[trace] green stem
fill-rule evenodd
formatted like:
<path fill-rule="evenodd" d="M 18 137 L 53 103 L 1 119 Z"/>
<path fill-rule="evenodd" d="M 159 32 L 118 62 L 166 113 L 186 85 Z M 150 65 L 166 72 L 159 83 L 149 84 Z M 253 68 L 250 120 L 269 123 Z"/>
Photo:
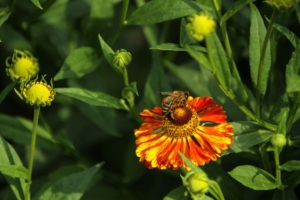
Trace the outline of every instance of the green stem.
<path fill-rule="evenodd" d="M 274 153 L 274 157 L 276 168 L 276 177 L 277 185 L 280 189 L 282 187 L 281 176 L 280 164 L 279 159 L 279 148 L 277 147 L 275 147 Z"/>
<path fill-rule="evenodd" d="M 300 92 L 298 92 L 293 95 L 295 95 L 294 98 L 293 104 L 291 109 L 288 115 L 287 120 L 286 131 L 287 129 L 287 134 L 289 134 L 289 132 L 292 126 L 294 119 L 296 113 L 299 107 L 300 101 Z"/>
<path fill-rule="evenodd" d="M 32 133 L 31 140 L 30 153 L 28 169 L 28 182 L 26 186 L 25 195 L 25 200 L 30 200 L 30 186 L 32 181 L 31 181 L 33 165 L 34 161 L 34 156 L 36 140 L 37 133 L 38 119 L 39 121 L 40 106 L 34 106 L 34 113 L 33 122 Z"/>
<path fill-rule="evenodd" d="M 273 26 L 276 20 L 279 13 L 280 12 L 276 9 L 273 9 L 273 11 L 271 19 L 267 29 L 267 32 L 265 36 L 261 52 L 261 55 L 258 68 L 257 84 L 256 91 L 256 112 L 258 117 L 261 118 L 261 95 L 260 91 L 261 83 L 261 75 L 263 68 L 263 64 L 265 59 L 265 55 L 267 47 L 273 28 Z"/>
<path fill-rule="evenodd" d="M 219 22 L 221 18 L 222 17 L 221 10 L 218 0 L 213 0 L 213 2 L 217 15 Z"/>
<path fill-rule="evenodd" d="M 273 131 L 276 131 L 277 127 L 277 126 L 274 125 L 266 122 L 262 120 L 259 118 L 254 114 L 244 105 L 240 102 L 232 91 L 225 88 L 220 84 L 220 78 L 218 74 L 216 72 L 216 66 L 213 58 L 211 52 L 211 47 L 208 39 L 206 37 L 205 41 L 209 59 L 211 64 L 213 73 L 219 84 L 219 85 L 223 91 L 236 105 L 236 106 L 250 118 L 255 121 L 267 128 Z"/>
<path fill-rule="evenodd" d="M 210 180 L 211 184 L 213 184 L 217 190 L 219 197 L 220 200 L 225 200 L 224 196 L 221 189 L 219 185 L 216 181 Z"/>
<path fill-rule="evenodd" d="M 108 43 L 110 46 L 115 42 L 119 35 L 121 31 L 121 30 L 126 23 L 126 18 L 128 9 L 129 1 L 131 0 L 123 0 L 123 2 L 121 14 L 120 18 L 119 23 L 115 31 L 112 36 L 108 41 Z"/>

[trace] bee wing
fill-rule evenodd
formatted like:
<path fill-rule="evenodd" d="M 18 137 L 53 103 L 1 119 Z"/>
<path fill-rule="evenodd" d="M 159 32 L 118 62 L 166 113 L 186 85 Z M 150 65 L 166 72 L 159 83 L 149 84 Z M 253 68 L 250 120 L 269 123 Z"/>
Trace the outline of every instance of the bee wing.
<path fill-rule="evenodd" d="M 161 93 L 163 95 L 171 95 L 173 93 L 171 92 L 158 92 Z"/>

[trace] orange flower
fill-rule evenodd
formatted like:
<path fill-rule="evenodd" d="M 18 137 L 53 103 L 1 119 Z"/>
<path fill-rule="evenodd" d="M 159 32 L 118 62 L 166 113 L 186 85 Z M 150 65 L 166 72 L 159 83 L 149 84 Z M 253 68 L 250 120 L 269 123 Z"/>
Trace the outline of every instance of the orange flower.
<path fill-rule="evenodd" d="M 138 129 L 135 129 L 136 143 L 137 146 L 136 151 L 137 156 L 140 158 L 139 162 L 144 162 L 147 167 L 151 169 L 154 168 L 164 169 L 169 168 L 177 169 L 182 166 L 189 171 L 189 168 L 179 156 L 178 151 L 182 152 L 185 156 L 191 160 L 196 166 L 203 165 L 211 160 L 215 161 L 221 154 L 221 150 L 229 149 L 228 148 L 233 140 L 233 126 L 226 121 L 226 116 L 221 106 L 213 101 L 211 97 L 198 97 L 194 98 L 189 96 L 184 106 L 178 106 L 173 109 L 173 116 L 167 115 L 168 116 L 163 115 L 161 107 L 156 107 L 152 110 L 148 109 L 144 110 L 140 113 L 143 123 Z"/>

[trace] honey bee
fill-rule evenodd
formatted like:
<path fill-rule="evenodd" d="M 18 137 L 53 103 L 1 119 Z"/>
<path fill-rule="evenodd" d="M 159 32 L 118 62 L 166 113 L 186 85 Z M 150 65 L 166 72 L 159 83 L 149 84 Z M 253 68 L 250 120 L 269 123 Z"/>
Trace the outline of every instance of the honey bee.
<path fill-rule="evenodd" d="M 175 91 L 171 92 L 159 92 L 163 95 L 170 95 L 163 99 L 162 104 L 162 112 L 166 117 L 169 113 L 171 117 L 173 119 L 174 119 L 173 112 L 173 108 L 180 106 L 185 106 L 186 101 L 189 95 L 189 92 L 187 91 Z"/>

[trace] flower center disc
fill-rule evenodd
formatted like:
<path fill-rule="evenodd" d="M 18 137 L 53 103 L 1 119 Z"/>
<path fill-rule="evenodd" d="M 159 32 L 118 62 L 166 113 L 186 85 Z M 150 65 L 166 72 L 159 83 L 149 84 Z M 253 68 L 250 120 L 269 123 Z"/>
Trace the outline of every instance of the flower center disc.
<path fill-rule="evenodd" d="M 173 115 L 174 119 L 170 117 L 171 116 L 167 117 L 163 120 L 163 128 L 168 131 L 167 132 L 170 137 L 175 138 L 180 138 L 189 136 L 193 134 L 193 133 L 196 129 L 199 122 L 198 117 L 196 112 L 191 110 L 190 108 L 184 107 L 178 107 L 173 110 Z"/>

